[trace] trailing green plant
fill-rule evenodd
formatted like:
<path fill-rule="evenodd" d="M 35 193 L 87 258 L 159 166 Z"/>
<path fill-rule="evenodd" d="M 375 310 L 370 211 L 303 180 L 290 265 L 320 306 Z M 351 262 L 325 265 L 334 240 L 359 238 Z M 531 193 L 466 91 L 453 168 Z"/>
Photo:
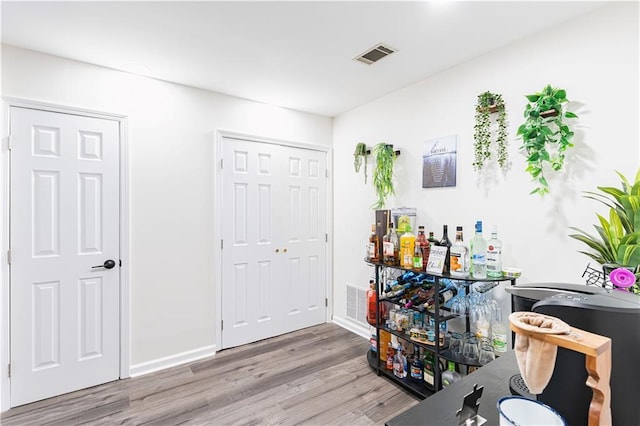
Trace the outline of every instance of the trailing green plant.
<path fill-rule="evenodd" d="M 554 171 L 559 171 L 563 169 L 565 158 L 565 151 L 574 145 L 570 142 L 575 134 L 566 123 L 565 120 L 579 117 L 572 112 L 564 110 L 563 105 L 568 102 L 566 91 L 548 85 L 540 92 L 526 96 L 529 102 L 526 106 L 524 112 L 525 122 L 518 128 L 517 135 L 521 137 L 523 143 L 519 150 L 525 150 L 527 157 L 527 166 L 526 170 L 531 176 L 537 187 L 530 193 L 544 195 L 549 192 L 549 185 L 544 173 L 548 165 Z"/>
<path fill-rule="evenodd" d="M 378 198 L 377 202 L 372 205 L 370 209 L 380 209 L 384 207 L 386 198 L 390 195 L 395 194 L 395 191 L 393 181 L 393 170 L 396 159 L 396 154 L 392 144 L 380 143 L 374 147 L 373 152 L 375 156 L 376 166 L 373 173 L 373 185 Z"/>
<path fill-rule="evenodd" d="M 366 185 L 367 181 L 367 147 L 365 143 L 357 143 L 354 153 L 354 168 L 357 174 L 359 173 L 362 165 L 364 164 L 364 182 Z"/>
<path fill-rule="evenodd" d="M 474 140 L 474 150 L 475 160 L 473 164 L 475 170 L 478 171 L 482 169 L 485 162 L 491 158 L 491 153 L 492 131 L 491 126 L 492 122 L 491 117 L 492 113 L 497 112 L 496 147 L 497 161 L 500 168 L 505 169 L 508 165 L 507 134 L 507 117 L 505 104 L 502 95 L 493 93 L 487 91 L 479 95 L 475 111 Z"/>
<path fill-rule="evenodd" d="M 599 224 L 593 226 L 599 235 L 595 236 L 575 227 L 569 228 L 578 232 L 569 236 L 584 243 L 592 251 L 579 251 L 603 265 L 610 264 L 637 268 L 640 263 L 640 170 L 637 171 L 633 184 L 621 173 L 616 171 L 621 180 L 621 188 L 607 187 L 597 187 L 600 192 L 586 191 L 584 197 L 598 201 L 609 208 L 609 219 L 597 214 Z M 637 281 L 632 290 L 636 293 L 640 293 L 640 288 Z"/>

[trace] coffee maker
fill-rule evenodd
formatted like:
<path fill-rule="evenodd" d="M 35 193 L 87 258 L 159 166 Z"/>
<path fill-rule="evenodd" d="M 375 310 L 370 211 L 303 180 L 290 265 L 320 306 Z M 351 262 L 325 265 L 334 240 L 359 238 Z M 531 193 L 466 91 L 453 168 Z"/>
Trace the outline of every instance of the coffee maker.
<path fill-rule="evenodd" d="M 574 327 L 607 337 L 612 339 L 611 406 L 613 425 L 634 426 L 640 425 L 640 331 L 640 297 L 625 291 L 613 290 L 600 287 L 563 283 L 528 283 L 505 288 L 511 295 L 512 311 L 531 311 L 559 318 Z M 569 425 L 586 425 L 588 421 L 588 412 L 593 390 L 586 385 L 588 374 L 585 368 L 585 355 L 562 348 L 558 348 L 554 372 L 548 385 L 541 394 L 537 395 L 538 400 L 556 409 L 565 419 Z M 512 378 L 511 385 L 512 393 L 536 398 L 516 384 L 522 382 Z"/>

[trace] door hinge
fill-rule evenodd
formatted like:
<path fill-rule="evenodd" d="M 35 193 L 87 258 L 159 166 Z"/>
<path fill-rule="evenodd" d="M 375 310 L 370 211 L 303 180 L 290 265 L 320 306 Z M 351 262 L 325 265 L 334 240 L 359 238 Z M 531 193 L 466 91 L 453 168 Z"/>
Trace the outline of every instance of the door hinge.
<path fill-rule="evenodd" d="M 221 239 L 221 249 L 223 249 L 224 248 L 223 239 Z"/>
<path fill-rule="evenodd" d="M 328 242 L 328 234 L 325 234 L 325 242 Z"/>
<path fill-rule="evenodd" d="M 4 143 L 5 139 L 7 144 L 7 149 L 10 150 L 12 149 L 12 139 L 11 135 L 9 135 L 7 136 L 3 138 L 2 138 Z"/>
<path fill-rule="evenodd" d="M 8 264 L 11 264 L 12 262 L 12 251 L 9 249 L 7 252 L 7 260 Z"/>
<path fill-rule="evenodd" d="M 122 261 L 120 258 L 119 263 L 119 267 L 122 267 Z"/>
<path fill-rule="evenodd" d="M 325 169 L 325 177 L 328 178 L 329 177 L 328 170 L 329 169 Z"/>
<path fill-rule="evenodd" d="M 224 328 L 224 322 L 225 321 L 221 320 L 221 330 L 225 329 Z"/>
<path fill-rule="evenodd" d="M 325 307 L 328 307 L 328 298 L 325 298 Z"/>
<path fill-rule="evenodd" d="M 9 362 L 8 367 L 8 376 L 10 379 L 11 375 L 11 365 Z"/>
<path fill-rule="evenodd" d="M 222 171 L 223 167 L 223 159 L 220 159 L 220 168 Z"/>

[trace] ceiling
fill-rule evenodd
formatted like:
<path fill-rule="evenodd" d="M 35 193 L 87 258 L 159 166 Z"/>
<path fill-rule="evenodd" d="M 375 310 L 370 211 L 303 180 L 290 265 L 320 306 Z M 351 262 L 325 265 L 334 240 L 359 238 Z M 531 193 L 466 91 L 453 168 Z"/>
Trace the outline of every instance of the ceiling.
<path fill-rule="evenodd" d="M 172 2 L 47 2 L 2 1 L 2 43 L 217 92 L 326 116 L 334 116 L 482 54 L 602 6 L 606 2 L 522 2 L 457 2 L 442 0 L 437 1 L 352 1 L 348 2 L 320 1 L 250 2 L 246 1 Z M 382 41 L 398 51 L 371 66 L 352 59 Z"/>

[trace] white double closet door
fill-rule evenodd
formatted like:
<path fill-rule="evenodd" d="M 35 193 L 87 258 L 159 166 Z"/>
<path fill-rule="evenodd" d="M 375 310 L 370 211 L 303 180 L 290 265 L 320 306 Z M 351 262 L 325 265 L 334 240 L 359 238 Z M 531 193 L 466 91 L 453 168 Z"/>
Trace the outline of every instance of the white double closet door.
<path fill-rule="evenodd" d="M 248 343 L 326 322 L 327 242 L 327 152 L 227 137 L 222 140 L 222 232 L 223 238 L 222 261 L 222 347 L 226 348 Z"/>

